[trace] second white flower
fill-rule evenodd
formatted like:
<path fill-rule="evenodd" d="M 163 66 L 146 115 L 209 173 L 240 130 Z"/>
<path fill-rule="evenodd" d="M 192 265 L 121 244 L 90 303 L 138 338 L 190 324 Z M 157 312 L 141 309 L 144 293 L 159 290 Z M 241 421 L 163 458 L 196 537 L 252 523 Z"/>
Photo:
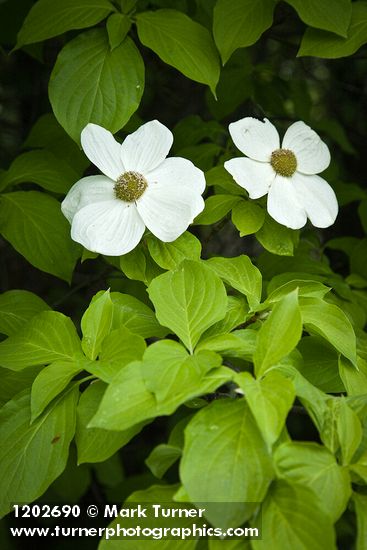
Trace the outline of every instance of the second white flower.
<path fill-rule="evenodd" d="M 267 119 L 263 121 L 247 117 L 229 125 L 230 134 L 235 144 L 247 157 L 234 158 L 224 163 L 225 168 L 239 185 L 247 190 L 250 198 L 256 199 L 268 194 L 267 205 L 268 212 L 277 222 L 295 230 L 305 226 L 308 217 L 314 226 L 324 228 L 334 224 L 338 211 L 338 204 L 334 191 L 326 181 L 317 175 L 328 167 L 330 160 L 330 154 L 327 146 L 312 129 L 301 121 L 292 124 L 286 132 L 281 147 L 279 135 L 275 127 Z"/>

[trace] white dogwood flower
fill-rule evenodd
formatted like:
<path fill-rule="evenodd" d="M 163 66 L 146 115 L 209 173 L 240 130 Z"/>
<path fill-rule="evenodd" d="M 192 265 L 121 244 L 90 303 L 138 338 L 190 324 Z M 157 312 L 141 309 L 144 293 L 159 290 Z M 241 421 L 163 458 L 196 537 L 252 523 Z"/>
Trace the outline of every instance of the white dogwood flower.
<path fill-rule="evenodd" d="M 83 149 L 89 160 L 99 168 L 104 175 L 84 177 L 71 188 L 61 205 L 62 211 L 71 224 L 71 238 L 89 250 L 112 256 L 117 256 L 127 253 L 136 247 L 142 237 L 146 227 L 158 238 L 165 242 L 174 241 L 184 232 L 192 221 L 204 209 L 202 194 L 205 188 L 205 180 L 203 172 L 186 159 L 177 157 L 166 158 L 173 142 L 173 136 L 169 129 L 156 119 L 143 125 L 136 131 L 127 137 L 122 144 L 118 143 L 110 132 L 96 124 L 88 124 L 81 133 L 81 142 Z"/>
<path fill-rule="evenodd" d="M 281 147 L 279 135 L 275 127 L 265 118 L 263 122 L 249 116 L 229 125 L 229 131 L 235 144 L 247 157 L 234 158 L 224 163 L 225 168 L 239 185 L 248 191 L 250 198 L 256 199 L 268 194 L 267 209 L 271 217 L 281 224 L 293 229 L 298 229 L 304 226 L 308 217 L 314 226 L 324 228 L 334 224 L 338 211 L 338 203 L 334 192 L 328 183 L 317 175 L 328 167 L 330 160 L 330 154 L 327 146 L 311 128 L 301 121 L 292 124 L 286 132 Z"/>

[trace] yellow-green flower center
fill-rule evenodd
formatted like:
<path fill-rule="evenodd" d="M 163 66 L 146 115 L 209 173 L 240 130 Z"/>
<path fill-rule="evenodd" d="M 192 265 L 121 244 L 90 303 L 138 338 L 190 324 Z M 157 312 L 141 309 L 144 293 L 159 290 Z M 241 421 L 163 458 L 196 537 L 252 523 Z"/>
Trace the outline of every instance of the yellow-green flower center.
<path fill-rule="evenodd" d="M 142 196 L 146 189 L 148 185 L 147 181 L 143 175 L 137 172 L 131 171 L 127 171 L 118 177 L 114 186 L 115 196 L 119 199 L 126 202 L 132 202 L 136 200 Z"/>
<path fill-rule="evenodd" d="M 291 150 L 285 149 L 278 149 L 272 152 L 270 163 L 276 173 L 284 177 L 291 177 L 295 172 L 297 168 L 297 160 L 295 154 Z"/>

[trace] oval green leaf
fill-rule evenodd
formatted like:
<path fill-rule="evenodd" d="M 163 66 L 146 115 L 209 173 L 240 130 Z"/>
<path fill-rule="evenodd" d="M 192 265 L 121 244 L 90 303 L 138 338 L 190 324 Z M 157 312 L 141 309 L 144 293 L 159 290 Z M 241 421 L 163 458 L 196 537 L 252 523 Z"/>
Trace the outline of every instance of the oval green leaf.
<path fill-rule="evenodd" d="M 168 272 L 154 279 L 148 288 L 148 293 L 155 307 L 158 320 L 161 324 L 168 327 L 176 333 L 191 353 L 204 331 L 216 322 L 224 318 L 227 308 L 227 297 L 224 285 L 218 276 L 203 263 L 185 259 L 175 271 Z"/>
<path fill-rule="evenodd" d="M 218 55 L 213 41 L 210 34 L 206 28 L 191 19 L 183 13 L 176 10 L 162 9 L 154 12 L 146 12 L 137 14 L 136 18 L 139 38 L 144 45 L 151 49 L 166 63 L 174 67 L 186 76 L 191 79 L 209 86 L 214 94 L 217 83 L 219 79 L 220 69 Z"/>
<path fill-rule="evenodd" d="M 78 388 L 74 388 L 55 401 L 34 423 L 30 425 L 30 399 L 29 392 L 19 394 L 1 409 L 1 426 L 0 433 L 2 444 L 0 450 L 0 486 L 1 490 L 0 515 L 6 514 L 11 509 L 13 502 L 31 502 L 43 494 L 48 487 L 62 472 L 66 465 L 69 452 L 69 444 L 74 435 L 76 414 L 76 405 L 79 394 Z"/>
<path fill-rule="evenodd" d="M 181 482 L 193 503 L 206 503 L 206 516 L 214 525 L 227 526 L 239 525 L 245 521 L 249 503 L 261 502 L 272 479 L 273 473 L 271 459 L 256 423 L 245 401 L 242 399 L 237 401 L 221 400 L 213 403 L 196 414 L 185 429 L 185 442 L 180 469 Z"/>
<path fill-rule="evenodd" d="M 0 343 L 0 366 L 13 370 L 20 370 L 26 367 L 47 364 L 56 361 L 72 361 L 82 357 L 80 341 L 73 323 L 71 319 L 58 312 L 52 311 L 45 311 L 33 317 L 16 335 L 8 338 Z"/>
<path fill-rule="evenodd" d="M 1 184 L 4 189 L 9 185 L 15 185 L 19 183 L 28 182 L 36 183 L 45 189 L 57 193 L 66 194 L 71 187 L 80 177 L 81 173 L 62 160 L 58 158 L 51 152 L 42 150 L 42 151 L 37 150 L 24 153 L 16 158 L 2 179 Z"/>
<path fill-rule="evenodd" d="M 131 39 L 127 37 L 122 44 L 111 51 L 109 45 L 107 33 L 101 29 L 96 29 L 81 34 L 71 41 L 61 50 L 50 78 L 49 89 L 49 97 L 55 115 L 58 121 L 75 141 L 79 142 L 81 130 L 90 122 L 101 125 L 114 133 L 122 128 L 139 106 L 144 87 L 144 64 L 139 52 Z"/>
<path fill-rule="evenodd" d="M 75 29 L 87 28 L 94 25 L 106 17 L 114 8 L 112 4 L 107 0 L 56 0 L 38 0 L 28 13 L 18 34 L 17 48 L 27 44 L 35 43 L 58 35 L 70 30 Z"/>
<path fill-rule="evenodd" d="M 60 203 L 52 197 L 37 191 L 21 191 L 1 195 L 0 216 L 2 220 L 0 231 L 6 240 L 35 267 L 70 282 L 76 261 L 79 256 L 80 247 L 70 239 L 70 225 L 61 212 Z"/>
<path fill-rule="evenodd" d="M 16 334 L 23 325 L 38 313 L 50 309 L 48 305 L 39 297 L 31 292 L 24 290 L 10 290 L 0 295 L 0 332 L 8 336 Z"/>
<path fill-rule="evenodd" d="M 347 31 L 350 23 L 352 10 L 352 5 L 350 0 L 333 0 L 331 7 L 330 0 L 309 0 L 306 2 L 303 0 L 286 0 L 297 12 L 299 16 L 307 25 L 334 33 L 343 37 L 347 37 Z"/>
<path fill-rule="evenodd" d="M 264 323 L 258 333 L 256 350 L 254 356 L 254 361 L 257 375 L 263 374 L 268 368 L 277 364 L 280 360 L 291 352 L 297 346 L 302 334 L 302 320 L 301 313 L 298 302 L 298 292 L 296 289 L 276 303 L 269 317 Z"/>
<path fill-rule="evenodd" d="M 272 23 L 275 4 L 274 0 L 230 0 L 218 0 L 214 9 L 214 17 L 213 30 L 215 41 L 221 54 L 224 65 L 236 49 L 249 46 L 255 43 L 266 29 L 270 27 Z"/>
<path fill-rule="evenodd" d="M 351 55 L 357 51 L 361 46 L 367 42 L 367 3 L 362 1 L 352 3 L 352 15 L 346 38 L 343 38 L 332 33 L 310 28 L 306 30 L 297 56 L 312 56 L 324 58 L 338 58 Z"/>
<path fill-rule="evenodd" d="M 262 540 L 252 540 L 252 549 L 257 550 L 268 550 L 270 540 L 272 550 L 283 550 L 287 549 L 298 550 L 336 550 L 335 535 L 332 522 L 327 514 L 320 508 L 317 496 L 309 489 L 301 485 L 291 484 L 278 479 L 272 486 L 263 504 L 261 517 L 262 525 Z"/>

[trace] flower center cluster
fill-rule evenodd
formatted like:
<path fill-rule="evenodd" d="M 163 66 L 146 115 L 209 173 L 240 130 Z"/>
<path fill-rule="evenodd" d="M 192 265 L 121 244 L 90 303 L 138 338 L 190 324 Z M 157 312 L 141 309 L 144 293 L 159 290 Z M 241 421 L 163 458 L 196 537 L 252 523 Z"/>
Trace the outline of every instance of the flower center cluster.
<path fill-rule="evenodd" d="M 276 173 L 284 177 L 291 177 L 295 172 L 297 168 L 297 160 L 295 154 L 291 150 L 285 149 L 278 149 L 272 152 L 270 161 L 271 165 Z"/>
<path fill-rule="evenodd" d="M 114 186 L 115 196 L 119 199 L 126 202 L 132 202 L 136 200 L 142 196 L 146 189 L 148 185 L 147 181 L 143 175 L 137 172 L 131 171 L 127 171 L 118 177 Z"/>

